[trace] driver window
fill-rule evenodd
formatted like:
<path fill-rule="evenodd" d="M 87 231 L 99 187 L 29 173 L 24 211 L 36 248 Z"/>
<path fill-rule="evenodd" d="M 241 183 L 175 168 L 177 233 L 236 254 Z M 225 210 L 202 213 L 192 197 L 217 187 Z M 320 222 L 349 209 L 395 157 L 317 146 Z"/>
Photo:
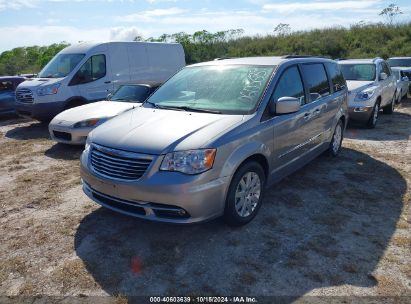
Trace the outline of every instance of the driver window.
<path fill-rule="evenodd" d="M 282 75 L 278 83 L 272 98 L 276 101 L 282 97 L 294 97 L 300 99 L 301 106 L 305 103 L 304 92 L 301 76 L 297 67 L 293 65 L 293 67 L 287 69 Z"/>
<path fill-rule="evenodd" d="M 73 78 L 71 84 L 82 84 L 94 81 L 104 77 L 106 74 L 106 64 L 105 55 L 96 55 L 89 58 L 81 67 Z"/>

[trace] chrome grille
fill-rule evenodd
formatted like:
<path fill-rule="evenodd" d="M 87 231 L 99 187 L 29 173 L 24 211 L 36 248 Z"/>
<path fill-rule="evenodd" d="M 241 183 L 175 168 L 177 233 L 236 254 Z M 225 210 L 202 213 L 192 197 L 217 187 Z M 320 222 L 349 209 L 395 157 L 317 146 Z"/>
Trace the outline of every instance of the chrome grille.
<path fill-rule="evenodd" d="M 99 145 L 93 144 L 91 148 L 91 155 L 90 159 L 93 170 L 97 173 L 103 176 L 123 180 L 138 180 L 146 171 L 152 160 L 152 156 L 108 148 Z"/>
<path fill-rule="evenodd" d="M 33 103 L 33 93 L 30 91 L 32 90 L 21 88 L 23 89 L 18 89 L 16 92 L 16 99 L 18 102 L 25 103 Z"/>

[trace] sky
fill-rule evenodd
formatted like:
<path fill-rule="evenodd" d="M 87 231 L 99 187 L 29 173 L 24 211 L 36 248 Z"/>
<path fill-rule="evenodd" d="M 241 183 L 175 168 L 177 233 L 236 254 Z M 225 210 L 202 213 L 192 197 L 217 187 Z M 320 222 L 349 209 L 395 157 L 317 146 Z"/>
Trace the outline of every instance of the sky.
<path fill-rule="evenodd" d="M 181 0 L 0 0 L 0 52 L 19 46 L 44 45 L 65 41 L 71 43 L 82 41 L 106 41 L 110 40 L 123 41 L 131 40 L 138 35 L 145 37 L 157 37 L 164 33 L 171 34 L 183 31 L 189 34 L 199 30 L 216 31 L 241 28 L 249 35 L 273 33 L 273 29 L 280 23 L 290 24 L 292 30 L 305 30 L 335 26 L 346 26 L 363 21 L 368 22 L 384 21 L 382 17 L 378 16 L 379 12 L 393 2 L 400 7 L 404 14 L 400 16 L 399 21 L 409 21 L 411 14 L 411 1 L 407 0 L 390 1 L 380 0 L 293 0 L 289 1 L 259 0 L 203 0 L 199 1 Z"/>

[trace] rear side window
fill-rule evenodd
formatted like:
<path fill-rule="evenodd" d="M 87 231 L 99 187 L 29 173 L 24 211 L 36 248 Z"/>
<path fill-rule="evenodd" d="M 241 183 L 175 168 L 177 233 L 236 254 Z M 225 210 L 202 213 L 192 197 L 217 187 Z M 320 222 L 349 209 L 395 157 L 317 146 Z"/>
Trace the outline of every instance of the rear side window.
<path fill-rule="evenodd" d="M 106 75 L 106 62 L 105 55 L 94 55 L 87 60 L 81 67 L 75 75 L 70 83 L 71 85 L 88 83 L 102 78 Z"/>
<path fill-rule="evenodd" d="M 292 97 L 299 98 L 302 104 L 304 104 L 304 90 L 301 77 L 298 68 L 295 66 L 289 68 L 284 72 L 279 80 L 276 88 L 272 98 L 276 101 L 282 97 Z"/>
<path fill-rule="evenodd" d="M 311 102 L 321 98 L 330 94 L 330 89 L 328 80 L 325 69 L 323 64 L 303 64 L 302 69 L 305 81 L 309 90 Z"/>
<path fill-rule="evenodd" d="M 0 92 L 13 91 L 14 89 L 13 82 L 9 81 L 0 81 Z"/>
<path fill-rule="evenodd" d="M 344 77 L 338 64 L 331 63 L 327 63 L 326 66 L 333 85 L 333 91 L 336 92 L 343 90 L 346 86 L 346 82 Z"/>

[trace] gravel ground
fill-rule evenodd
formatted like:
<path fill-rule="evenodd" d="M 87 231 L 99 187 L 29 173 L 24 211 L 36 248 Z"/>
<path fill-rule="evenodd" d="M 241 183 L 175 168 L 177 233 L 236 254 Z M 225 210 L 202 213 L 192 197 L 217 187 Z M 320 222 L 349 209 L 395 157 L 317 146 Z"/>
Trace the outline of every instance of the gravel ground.
<path fill-rule="evenodd" d="M 79 177 L 79 158 L 82 148 L 56 144 L 49 140 L 47 126 L 33 121 L 8 117 L 0 119 L 0 296 L 96 296 L 113 295 L 112 302 L 124 302 L 126 296 L 149 295 L 265 295 L 286 296 L 286 302 L 301 301 L 309 296 L 380 296 L 384 297 L 403 296 L 404 303 L 411 300 L 411 100 L 400 104 L 393 115 L 381 115 L 377 129 L 371 130 L 352 125 L 346 132 L 341 155 L 336 158 L 321 156 L 305 167 L 269 189 L 259 214 L 250 225 L 239 228 L 228 227 L 220 220 L 198 225 L 180 226 L 148 222 L 120 215 L 100 207 L 89 200 L 82 192 Z M 334 298 L 314 298 L 327 301 Z"/>

